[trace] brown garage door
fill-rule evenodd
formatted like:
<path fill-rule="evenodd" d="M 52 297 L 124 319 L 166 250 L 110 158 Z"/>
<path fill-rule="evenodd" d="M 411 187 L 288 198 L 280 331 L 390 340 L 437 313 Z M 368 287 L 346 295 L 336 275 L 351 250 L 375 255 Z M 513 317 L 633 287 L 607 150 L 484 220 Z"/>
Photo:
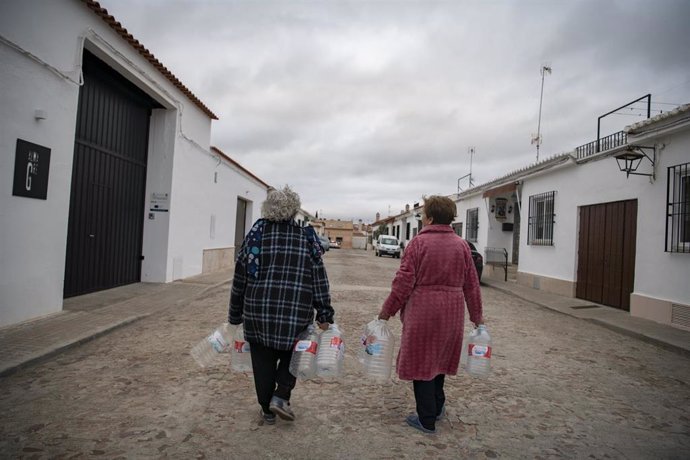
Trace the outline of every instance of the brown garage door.
<path fill-rule="evenodd" d="M 580 207 L 580 214 L 577 282 L 576 297 L 630 311 L 630 296 L 634 287 L 634 278 L 636 235 L 637 200 L 628 200 Z"/>

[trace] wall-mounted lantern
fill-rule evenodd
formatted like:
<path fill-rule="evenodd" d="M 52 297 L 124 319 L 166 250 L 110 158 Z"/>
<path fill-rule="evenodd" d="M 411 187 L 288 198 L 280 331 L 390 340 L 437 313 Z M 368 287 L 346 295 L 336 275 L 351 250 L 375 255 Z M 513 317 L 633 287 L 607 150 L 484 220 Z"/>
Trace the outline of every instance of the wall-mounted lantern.
<path fill-rule="evenodd" d="M 635 175 L 648 176 L 655 178 L 656 147 L 629 145 L 625 150 L 615 155 L 614 156 L 618 164 L 619 170 L 626 173 L 626 179 L 630 174 Z M 652 173 L 640 173 L 636 172 L 641 163 L 644 158 L 648 159 L 652 166 Z M 644 150 L 649 150 L 652 156 L 651 158 Z"/>

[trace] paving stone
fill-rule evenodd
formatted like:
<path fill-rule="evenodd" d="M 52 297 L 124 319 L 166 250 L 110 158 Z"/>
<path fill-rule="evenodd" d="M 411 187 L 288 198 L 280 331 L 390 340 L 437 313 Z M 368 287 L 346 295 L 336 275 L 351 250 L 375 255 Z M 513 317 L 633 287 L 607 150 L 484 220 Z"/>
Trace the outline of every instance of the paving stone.
<path fill-rule="evenodd" d="M 437 424 L 438 434 L 432 437 L 409 429 L 403 418 L 415 410 L 411 384 L 394 377 L 388 385 L 374 385 L 364 377 L 357 361 L 358 342 L 363 326 L 377 314 L 399 262 L 361 251 L 341 250 L 325 254 L 338 321 L 346 336 L 345 374 L 339 382 L 316 380 L 298 383 L 291 400 L 298 419 L 291 423 L 280 420 L 273 426 L 261 425 L 251 375 L 230 372 L 226 356 L 219 357 L 217 366 L 201 370 L 189 355 L 190 348 L 226 318 L 230 286 L 217 279 L 175 283 L 158 292 L 137 293 L 132 299 L 117 293 L 115 304 L 97 303 L 7 331 L 0 331 L 0 346 L 10 337 L 28 336 L 39 329 L 57 339 L 84 326 L 84 330 L 97 326 L 99 315 L 111 322 L 138 315 L 139 320 L 0 377 L 0 451 L 3 457 L 67 458 L 72 457 L 136 458 L 403 458 L 684 458 L 690 450 L 690 362 L 686 356 L 573 316 L 554 312 L 490 286 L 483 287 L 486 322 L 494 340 L 493 371 L 487 379 L 473 379 L 463 372 L 446 380 L 447 417 Z M 390 324 L 398 335 L 402 327 L 396 317 Z"/>

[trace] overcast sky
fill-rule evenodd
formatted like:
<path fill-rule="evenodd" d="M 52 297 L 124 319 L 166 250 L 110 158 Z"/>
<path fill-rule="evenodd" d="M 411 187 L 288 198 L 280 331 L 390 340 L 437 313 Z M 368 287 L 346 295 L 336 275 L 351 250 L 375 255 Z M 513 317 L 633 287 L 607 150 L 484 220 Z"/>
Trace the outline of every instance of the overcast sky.
<path fill-rule="evenodd" d="M 301 195 L 303 208 L 322 217 L 374 221 L 375 212 L 395 214 L 424 195 L 456 193 L 459 178 L 470 172 L 469 146 L 475 148 L 472 169 L 475 186 L 536 162 L 536 147 L 529 142 L 537 130 L 543 64 L 554 69 L 544 80 L 540 160 L 595 140 L 598 116 L 651 92 L 653 115 L 690 101 L 690 0 L 476 1 L 343 1 L 99 0 L 103 6 L 141 42 L 220 118 L 213 122 L 212 143 L 272 186 L 290 185 Z M 604 118 L 602 136 L 642 119 L 640 109 Z M 467 178 L 459 184 L 468 189 Z"/>

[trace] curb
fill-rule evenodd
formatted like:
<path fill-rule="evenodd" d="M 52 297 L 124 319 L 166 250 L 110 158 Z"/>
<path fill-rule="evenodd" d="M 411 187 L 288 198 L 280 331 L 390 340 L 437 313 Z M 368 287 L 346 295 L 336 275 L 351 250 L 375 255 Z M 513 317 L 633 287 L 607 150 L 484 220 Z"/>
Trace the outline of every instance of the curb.
<path fill-rule="evenodd" d="M 131 317 L 110 325 L 100 330 L 94 332 L 68 343 L 56 347 L 44 353 L 37 354 L 17 364 L 11 365 L 0 370 L 0 377 L 5 377 L 14 373 L 19 370 L 38 363 L 62 353 L 66 351 L 105 335 L 115 330 L 133 323 L 139 320 L 150 316 L 150 314 L 140 315 L 141 316 Z"/>
<path fill-rule="evenodd" d="M 534 300 L 523 297 L 510 290 L 488 283 L 484 282 L 484 285 L 488 287 L 530 303 L 557 313 L 577 319 L 589 322 L 606 328 L 622 335 L 628 336 L 676 353 L 682 356 L 690 358 L 690 350 L 675 345 L 647 335 L 643 333 L 618 326 L 609 322 L 594 318 L 582 318 L 538 302 Z"/>
<path fill-rule="evenodd" d="M 36 364 L 58 355 L 66 351 L 105 335 L 118 329 L 148 317 L 157 312 L 150 312 L 140 315 L 127 318 L 111 324 L 98 330 L 88 333 L 84 336 L 58 346 L 45 352 L 40 352 L 16 364 L 11 364 L 4 368 L 0 368 L 0 378 L 8 376 L 20 370 Z M 170 305 L 157 311 L 162 311 L 176 306 L 181 302 L 189 302 L 199 298 L 223 286 L 232 282 L 232 278 L 208 286 L 196 294 L 184 299 L 179 299 L 175 305 Z"/>

